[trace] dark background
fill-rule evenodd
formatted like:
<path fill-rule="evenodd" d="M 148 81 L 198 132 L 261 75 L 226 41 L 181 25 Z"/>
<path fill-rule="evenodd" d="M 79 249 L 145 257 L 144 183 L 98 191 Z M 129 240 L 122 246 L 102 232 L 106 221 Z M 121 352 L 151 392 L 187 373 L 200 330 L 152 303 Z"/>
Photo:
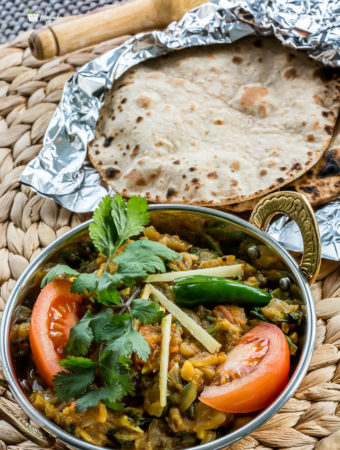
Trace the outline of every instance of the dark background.
<path fill-rule="evenodd" d="M 20 32 L 32 29 L 36 29 L 40 28 L 51 21 L 56 20 L 57 16 L 61 17 L 79 14 L 84 14 L 102 6 L 120 2 L 123 0 L 97 0 L 93 1 L 75 0 L 61 0 L 57 1 L 53 0 L 42 1 L 36 0 L 0 0 L 0 45 L 15 38 Z M 33 23 L 29 22 L 27 15 L 29 10 L 36 11 L 37 9 L 40 16 L 50 16 L 47 19 L 39 17 L 38 22 Z"/>

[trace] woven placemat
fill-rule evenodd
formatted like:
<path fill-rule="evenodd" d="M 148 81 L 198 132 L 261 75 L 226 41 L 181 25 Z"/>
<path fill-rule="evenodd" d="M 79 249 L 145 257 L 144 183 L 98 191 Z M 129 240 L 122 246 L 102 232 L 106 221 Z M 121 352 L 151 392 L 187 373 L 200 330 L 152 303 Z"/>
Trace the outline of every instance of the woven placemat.
<path fill-rule="evenodd" d="M 59 100 L 65 80 L 80 66 L 124 41 L 126 37 L 108 41 L 90 49 L 43 62 L 35 59 L 30 52 L 27 40 L 29 33 L 23 33 L 12 43 L 0 47 L 0 262 L 0 314 L 18 277 L 31 261 L 54 239 L 88 218 L 86 215 L 73 214 L 51 201 L 37 195 L 27 187 L 18 184 L 18 178 L 25 166 L 40 150 L 44 133 Z M 229 449 L 236 450 L 264 449 L 319 450 L 340 449 L 340 279 L 340 264 L 324 262 L 319 280 L 312 287 L 318 315 L 316 347 L 308 373 L 294 397 L 282 409 L 276 416 L 251 435 L 232 445 Z M 4 420 L 0 420 L 0 450 L 25 449 L 37 449 L 35 445 L 29 442 Z M 0 394 L 17 413 L 27 418 L 14 401 L 6 386 L 3 375 L 0 371 Z M 64 444 L 57 444 L 54 449 L 64 449 Z"/>

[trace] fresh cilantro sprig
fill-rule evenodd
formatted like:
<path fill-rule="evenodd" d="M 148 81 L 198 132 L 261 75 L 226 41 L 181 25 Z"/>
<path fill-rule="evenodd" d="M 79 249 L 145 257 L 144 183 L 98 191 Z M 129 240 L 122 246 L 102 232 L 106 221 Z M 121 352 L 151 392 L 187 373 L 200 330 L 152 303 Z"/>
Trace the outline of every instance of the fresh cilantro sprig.
<path fill-rule="evenodd" d="M 107 257 L 105 267 L 99 277 L 97 273 L 81 273 L 65 265 L 57 265 L 47 273 L 42 282 L 42 287 L 57 277 L 66 275 L 72 279 L 71 291 L 77 293 L 86 293 L 105 307 L 95 315 L 89 310 L 70 331 L 69 339 L 65 349 L 66 358 L 59 363 L 68 371 L 61 371 L 54 378 L 56 395 L 60 401 L 69 401 L 76 399 L 76 409 L 80 412 L 96 406 L 100 401 L 112 409 L 119 409 L 123 407 L 121 399 L 132 390 L 131 377 L 131 357 L 133 353 L 144 362 L 149 358 L 151 350 L 143 335 L 133 328 L 133 318 L 145 324 L 151 324 L 160 321 L 164 315 L 157 304 L 149 300 L 136 298 L 140 289 L 135 290 L 129 300 L 123 301 L 118 289 L 135 284 L 136 278 L 144 278 L 147 274 L 166 271 L 164 260 L 172 260 L 177 258 L 177 253 L 160 243 L 143 239 L 127 243 L 130 238 L 140 234 L 149 221 L 148 206 L 145 199 L 133 196 L 127 203 L 119 194 L 112 198 L 107 196 L 103 199 L 94 213 L 92 222 L 89 227 L 89 233 L 97 250 Z M 95 343 L 100 348 L 96 362 L 87 357 Z M 108 271 L 111 260 L 118 266 L 113 274 Z"/>
<path fill-rule="evenodd" d="M 135 353 L 144 363 L 149 358 L 151 350 L 143 335 L 132 328 L 132 318 L 136 318 L 143 323 L 154 323 L 160 321 L 164 314 L 154 302 L 144 299 L 136 299 L 131 302 L 131 313 L 115 314 L 110 307 L 95 315 L 88 311 L 76 325 L 71 329 L 68 343 L 64 351 L 72 353 L 59 363 L 69 372 L 59 372 L 54 378 L 56 395 L 60 401 L 70 401 L 77 398 L 76 406 L 77 412 L 82 412 L 89 408 L 94 407 L 101 401 L 107 406 L 113 409 L 118 409 L 122 407 L 121 399 L 132 390 L 130 375 L 131 354 Z M 94 362 L 87 358 L 80 355 L 88 355 L 89 347 L 95 342 L 101 346 L 98 361 Z M 94 382 L 96 370 L 103 381 L 104 387 L 100 389 L 91 386 Z"/>
<path fill-rule="evenodd" d="M 66 275 L 74 278 L 71 289 L 73 293 L 97 292 L 97 301 L 107 306 L 111 304 L 119 304 L 119 295 L 116 289 L 123 284 L 128 285 L 134 284 L 136 278 L 144 278 L 148 273 L 163 272 L 167 271 L 163 260 L 172 260 L 177 258 L 177 253 L 160 243 L 147 240 L 138 240 L 127 244 L 121 253 L 116 256 L 115 255 L 128 241 L 131 237 L 139 234 L 148 223 L 150 219 L 146 199 L 139 197 L 133 197 L 126 202 L 119 194 L 112 198 L 108 196 L 103 198 L 93 216 L 93 221 L 89 226 L 89 234 L 96 248 L 107 257 L 105 269 L 99 278 L 96 272 L 90 273 L 81 273 L 65 265 L 59 264 L 52 268 L 43 279 L 41 285 L 43 287 L 58 276 Z M 111 260 L 118 265 L 116 272 L 112 275 L 107 269 Z"/>

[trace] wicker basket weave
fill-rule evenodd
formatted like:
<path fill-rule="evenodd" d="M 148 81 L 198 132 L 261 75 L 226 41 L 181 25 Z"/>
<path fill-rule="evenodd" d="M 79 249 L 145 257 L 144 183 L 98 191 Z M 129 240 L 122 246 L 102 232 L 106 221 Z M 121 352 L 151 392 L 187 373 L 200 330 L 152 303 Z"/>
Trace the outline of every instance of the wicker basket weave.
<path fill-rule="evenodd" d="M 38 196 L 26 186 L 19 185 L 18 178 L 26 164 L 39 153 L 46 128 L 59 101 L 65 81 L 79 67 L 101 54 L 125 41 L 127 36 L 103 43 L 95 47 L 44 62 L 36 60 L 31 54 L 27 40 L 29 33 L 24 33 L 11 43 L 0 47 L 0 262 L 0 314 L 18 277 L 30 262 L 53 240 L 86 219 L 87 215 L 73 214 L 49 200 Z M 340 450 L 340 292 L 340 264 L 324 262 L 319 280 L 312 287 L 318 315 L 317 342 L 309 370 L 294 398 L 287 402 L 280 412 L 254 433 L 229 447 L 233 450 L 270 449 L 313 450 Z M 25 449 L 38 449 L 4 420 L 0 420 L 0 450 Z M 19 414 L 26 417 L 12 397 L 0 370 L 0 401 L 5 401 Z M 64 444 L 57 444 L 54 449 L 64 449 Z"/>

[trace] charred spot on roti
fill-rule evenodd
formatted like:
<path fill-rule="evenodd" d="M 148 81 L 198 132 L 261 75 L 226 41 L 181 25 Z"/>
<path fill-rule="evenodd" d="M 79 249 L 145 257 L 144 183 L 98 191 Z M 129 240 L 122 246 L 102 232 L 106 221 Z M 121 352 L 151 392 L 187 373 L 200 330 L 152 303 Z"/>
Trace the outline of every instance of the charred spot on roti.
<path fill-rule="evenodd" d="M 138 116 L 136 119 L 136 122 L 139 123 L 143 120 L 143 117 L 142 116 Z"/>
<path fill-rule="evenodd" d="M 218 119 L 214 121 L 214 124 L 217 125 L 223 125 L 224 123 L 224 121 L 220 119 Z"/>
<path fill-rule="evenodd" d="M 117 176 L 120 172 L 120 170 L 112 167 L 109 167 L 105 169 L 105 174 L 107 177 L 111 179 Z"/>
<path fill-rule="evenodd" d="M 184 86 L 186 84 L 186 80 L 182 78 L 172 77 L 167 80 L 172 84 L 176 86 Z"/>
<path fill-rule="evenodd" d="M 230 183 L 231 187 L 232 185 L 233 187 L 238 185 L 238 181 L 234 179 L 231 179 Z"/>
<path fill-rule="evenodd" d="M 306 140 L 309 142 L 313 142 L 315 139 L 314 135 L 312 134 L 307 134 L 306 136 Z"/>
<path fill-rule="evenodd" d="M 297 72 L 295 68 L 293 67 L 289 67 L 284 73 L 284 77 L 289 80 L 297 77 Z"/>
<path fill-rule="evenodd" d="M 112 144 L 111 143 L 113 140 L 114 139 L 113 136 L 108 136 L 110 137 L 105 137 L 103 145 L 104 147 L 108 147 Z"/>
<path fill-rule="evenodd" d="M 186 175 L 184 173 L 182 176 L 183 179 L 186 179 Z"/>
<path fill-rule="evenodd" d="M 174 196 L 175 195 L 177 195 L 177 191 L 174 188 L 170 187 L 167 189 L 166 196 L 168 198 L 170 198 Z"/>
<path fill-rule="evenodd" d="M 277 177 L 277 182 L 281 184 L 282 183 L 284 182 L 284 178 L 280 177 L 278 179 Z"/>
<path fill-rule="evenodd" d="M 285 171 L 286 170 L 286 166 L 281 166 L 280 169 L 281 171 Z"/>
<path fill-rule="evenodd" d="M 296 58 L 295 54 L 293 53 L 289 53 L 287 56 L 287 61 L 290 62 Z"/>
<path fill-rule="evenodd" d="M 324 102 L 320 95 L 316 94 L 312 96 L 314 97 L 313 98 L 315 102 L 315 103 L 321 106 L 323 106 Z"/>
<path fill-rule="evenodd" d="M 139 153 L 140 149 L 140 145 L 138 144 L 136 144 L 132 151 L 131 155 L 132 157 L 136 157 Z"/>
<path fill-rule="evenodd" d="M 126 144 L 126 149 L 129 150 L 130 149 L 130 145 L 128 144 Z"/>
<path fill-rule="evenodd" d="M 174 163 L 172 164 L 176 165 L 179 165 L 180 164 L 180 160 L 176 160 L 172 162 Z"/>
<path fill-rule="evenodd" d="M 297 171 L 302 170 L 302 167 L 300 163 L 298 162 L 299 163 L 295 163 L 292 168 Z"/>
<path fill-rule="evenodd" d="M 232 59 L 232 62 L 235 64 L 241 64 L 243 60 L 242 57 L 236 56 L 235 55 Z"/>
<path fill-rule="evenodd" d="M 98 155 L 100 154 L 100 151 L 99 150 L 95 150 L 95 154 Z"/>
<path fill-rule="evenodd" d="M 319 177 L 325 177 L 337 175 L 340 173 L 340 168 L 338 162 L 333 159 L 329 159 L 326 163 L 324 167 L 320 169 L 320 170 L 317 175 Z"/>
<path fill-rule="evenodd" d="M 240 95 L 239 102 L 241 109 L 249 113 L 254 114 L 259 114 L 260 116 L 264 116 L 268 114 L 268 103 L 266 99 L 268 95 L 268 91 L 265 87 L 261 86 L 242 86 Z"/>
<path fill-rule="evenodd" d="M 232 172 L 236 171 L 240 169 L 240 162 L 236 160 L 232 162 L 229 166 Z"/>
<path fill-rule="evenodd" d="M 259 173 L 260 176 L 262 177 L 268 174 L 268 171 L 265 169 L 261 169 Z"/>
<path fill-rule="evenodd" d="M 314 186 L 301 186 L 300 189 L 305 192 L 308 193 L 316 193 L 316 187 Z"/>
<path fill-rule="evenodd" d="M 207 175 L 208 178 L 213 179 L 217 179 L 218 176 L 216 171 L 212 172 L 209 172 Z"/>
<path fill-rule="evenodd" d="M 198 178 L 192 178 L 192 180 L 191 180 L 193 184 L 195 184 L 199 183 L 199 182 Z"/>
<path fill-rule="evenodd" d="M 123 99 L 122 97 L 121 104 L 123 104 L 127 102 L 127 98 L 125 96 Z"/>
<path fill-rule="evenodd" d="M 328 112 L 326 111 L 322 111 L 322 116 L 327 118 L 328 116 Z"/>
<path fill-rule="evenodd" d="M 324 128 L 327 134 L 331 135 L 333 130 L 333 127 L 328 125 L 327 126 L 326 124 Z"/>
<path fill-rule="evenodd" d="M 258 48 L 262 48 L 263 44 L 261 39 L 256 39 L 255 41 L 254 39 L 253 45 Z"/>
<path fill-rule="evenodd" d="M 192 172 L 196 170 L 196 168 L 194 167 L 190 167 L 189 170 L 190 171 Z"/>
<path fill-rule="evenodd" d="M 142 95 L 138 97 L 137 102 L 138 105 L 143 108 L 149 108 L 151 105 L 152 101 L 151 97 L 150 97 L 146 95 Z"/>
<path fill-rule="evenodd" d="M 315 70 L 313 74 L 314 76 L 319 78 L 324 82 L 328 82 L 334 79 L 338 76 L 338 74 L 337 70 L 329 67 L 323 66 L 325 67 L 321 67 Z"/>

